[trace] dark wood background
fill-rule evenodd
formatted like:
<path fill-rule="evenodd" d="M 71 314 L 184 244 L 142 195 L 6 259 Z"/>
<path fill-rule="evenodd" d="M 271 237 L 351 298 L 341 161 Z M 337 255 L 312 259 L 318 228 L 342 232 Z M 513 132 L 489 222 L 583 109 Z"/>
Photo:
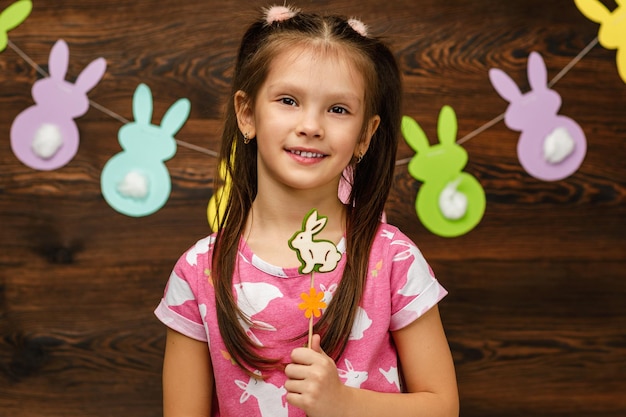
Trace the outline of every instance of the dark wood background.
<path fill-rule="evenodd" d="M 564 99 L 561 113 L 579 122 L 588 137 L 588 154 L 580 170 L 565 180 L 545 183 L 530 177 L 519 165 L 516 154 L 517 133 L 508 130 L 502 122 L 464 144 L 470 158 L 466 171 L 478 178 L 487 193 L 487 210 L 480 225 L 465 236 L 448 240 L 429 233 L 418 221 L 413 204 L 420 185 L 399 165 L 387 212 L 389 220 L 409 234 L 419 245 L 450 294 L 440 306 L 457 367 L 462 417 L 626 416 L 626 151 L 626 84 L 618 77 L 614 52 L 597 46 L 554 87 Z M 38 74 L 10 48 L 0 54 L 0 416 L 156 416 L 161 414 L 160 374 L 165 329 L 152 315 L 175 260 L 192 243 L 209 232 L 204 211 L 212 192 L 215 158 L 181 147 L 167 165 L 172 177 L 173 192 L 165 207 L 150 217 L 131 218 L 118 214 L 101 198 L 99 175 L 106 161 L 120 150 L 116 135 L 121 123 L 93 108 L 77 122 L 82 136 L 78 154 L 67 166 L 52 172 L 35 171 L 22 164 L 10 151 L 9 130 L 14 117 L 33 103 L 29 91 Z M 193 113 L 176 138 L 217 151 L 222 106 L 226 99 L 235 50 L 244 27 L 264 2 L 247 1 L 109 0 L 35 0 L 32 15 L 9 35 L 12 41 L 43 66 L 54 41 L 63 37 L 70 46 L 69 78 L 75 77 L 91 60 L 103 55 L 109 63 L 106 74 L 89 98 L 131 120 L 132 93 L 140 81 L 149 84 L 155 97 L 154 123 L 179 96 L 191 99 Z M 526 61 L 531 50 L 543 54 L 551 79 L 597 35 L 598 25 L 586 19 L 570 0 L 462 0 L 436 1 L 339 0 L 300 2 L 299 6 L 312 10 L 328 10 L 361 17 L 375 33 L 388 37 L 401 64 L 406 86 L 405 113 L 417 119 L 433 140 L 439 108 L 446 103 L 457 111 L 460 138 L 503 112 L 506 104 L 489 85 L 488 68 L 501 67 L 526 89 Z M 401 144 L 398 159 L 414 155 L 407 145 Z M 0 10 L 13 2 L 1 0 Z"/>

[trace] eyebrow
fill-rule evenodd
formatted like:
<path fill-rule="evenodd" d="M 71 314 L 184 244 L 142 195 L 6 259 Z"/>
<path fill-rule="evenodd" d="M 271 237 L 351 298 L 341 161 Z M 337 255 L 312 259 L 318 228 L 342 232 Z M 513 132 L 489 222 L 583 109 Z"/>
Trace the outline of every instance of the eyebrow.
<path fill-rule="evenodd" d="M 278 91 L 293 91 L 297 94 L 303 93 L 303 88 L 294 83 L 281 81 L 267 86 L 267 90 L 270 92 L 275 94 Z M 334 100 L 337 100 L 341 102 L 346 100 L 350 101 L 354 101 L 359 104 L 363 102 L 362 98 L 348 90 L 342 90 L 338 90 L 332 91 L 327 95 Z"/>

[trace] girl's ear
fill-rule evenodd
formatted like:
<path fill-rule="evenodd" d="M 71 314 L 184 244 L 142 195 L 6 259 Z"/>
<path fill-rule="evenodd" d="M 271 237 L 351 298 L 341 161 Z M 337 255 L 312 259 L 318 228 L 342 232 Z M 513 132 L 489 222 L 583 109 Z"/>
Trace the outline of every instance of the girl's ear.
<path fill-rule="evenodd" d="M 235 112 L 239 129 L 243 134 L 247 134 L 249 138 L 254 138 L 256 136 L 256 132 L 253 108 L 252 107 L 252 101 L 245 92 L 238 90 L 234 96 L 234 104 Z"/>
<path fill-rule="evenodd" d="M 355 148 L 355 152 L 354 156 L 358 159 L 358 158 L 363 156 L 367 151 L 369 147 L 372 138 L 378 127 L 380 123 L 380 115 L 375 115 L 370 119 L 368 123 L 367 128 L 363 137 L 357 144 Z"/>

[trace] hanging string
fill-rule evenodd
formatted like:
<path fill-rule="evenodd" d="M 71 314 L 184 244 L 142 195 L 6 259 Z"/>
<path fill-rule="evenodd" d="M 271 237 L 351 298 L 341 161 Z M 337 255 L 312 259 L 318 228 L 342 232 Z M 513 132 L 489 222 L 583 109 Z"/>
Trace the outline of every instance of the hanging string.
<path fill-rule="evenodd" d="M 89 102 L 91 106 L 102 112 L 119 121 L 123 124 L 127 124 L 131 122 L 130 121 L 118 114 L 97 103 L 90 99 Z"/>
<path fill-rule="evenodd" d="M 585 56 L 598 44 L 598 37 L 596 37 L 582 50 L 547 84 L 550 89 L 562 78 Z M 487 130 L 504 119 L 505 113 L 502 113 L 466 135 L 455 142 L 460 145 L 466 142 Z M 6 44 L 13 50 L 42 76 L 46 77 L 50 76 L 44 70 L 16 45 L 9 39 Z M 130 123 L 130 121 L 109 109 L 91 100 L 88 100 L 91 106 L 124 124 Z M 219 157 L 219 153 L 200 146 L 176 139 L 177 144 L 192 150 L 214 157 Z M 413 157 L 401 159 L 396 161 L 396 166 L 408 164 Z"/>
<path fill-rule="evenodd" d="M 598 44 L 598 37 L 596 37 L 582 50 L 548 83 L 548 87 L 551 88 L 562 78 L 585 56 Z M 504 119 L 505 113 L 502 113 L 466 135 L 455 142 L 460 145 L 466 142 L 490 128 Z M 413 157 L 406 158 L 396 161 L 396 166 L 408 164 L 412 158 Z"/>
<path fill-rule="evenodd" d="M 49 74 L 35 62 L 29 56 L 10 40 L 7 40 L 7 45 L 13 50 L 32 67 L 36 70 L 35 71 L 43 77 L 49 77 Z M 131 121 L 109 109 L 92 100 L 89 100 L 90 105 L 101 112 L 117 120 L 123 124 L 131 123 Z M 199 152 L 206 154 L 213 157 L 219 157 L 219 153 L 178 139 L 175 139 L 176 143 L 181 146 Z"/>
<path fill-rule="evenodd" d="M 42 76 L 44 77 L 48 77 L 48 74 L 24 52 L 16 45 L 9 39 L 7 41 L 7 45 L 12 49 L 23 59 L 32 67 Z"/>
<path fill-rule="evenodd" d="M 598 37 L 596 37 L 575 57 L 548 83 L 548 87 L 552 87 L 554 85 L 573 68 L 576 64 L 594 48 L 598 43 Z"/>

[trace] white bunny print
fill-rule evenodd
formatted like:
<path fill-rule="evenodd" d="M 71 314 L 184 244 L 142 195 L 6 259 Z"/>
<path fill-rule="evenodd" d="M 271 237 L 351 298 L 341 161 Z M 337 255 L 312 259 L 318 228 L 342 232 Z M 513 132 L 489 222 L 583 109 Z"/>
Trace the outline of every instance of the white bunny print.
<path fill-rule="evenodd" d="M 370 328 L 373 322 L 362 307 L 357 307 L 357 311 L 353 325 L 349 336 L 349 340 L 359 340 L 363 339 L 365 331 Z M 320 289 L 324 294 L 324 295 L 321 301 L 325 303 L 326 307 L 330 303 L 337 288 L 337 284 L 333 283 L 327 289 L 324 284 L 320 284 Z"/>
<path fill-rule="evenodd" d="M 341 258 L 341 253 L 332 242 L 325 240 L 314 240 L 313 237 L 325 227 L 328 217 L 318 216 L 318 211 L 314 209 L 309 212 L 305 218 L 303 228 L 299 231 L 295 233 L 289 241 L 289 246 L 296 251 L 301 262 L 300 273 L 307 274 L 313 271 L 324 272 L 329 272 L 335 269 Z"/>
<path fill-rule="evenodd" d="M 354 322 L 349 336 L 349 340 L 359 340 L 363 339 L 365 331 L 369 329 L 373 322 L 362 307 L 358 307 Z"/>
<path fill-rule="evenodd" d="M 335 291 L 336 291 L 338 287 L 338 283 L 332 283 L 327 289 L 324 284 L 320 284 L 320 289 L 324 294 L 324 295 L 321 301 L 327 306 L 322 309 L 324 312 L 332 299 Z"/>
<path fill-rule="evenodd" d="M 256 335 L 252 332 L 252 327 L 248 321 L 251 320 L 253 327 L 268 331 L 276 331 L 275 327 L 268 323 L 252 319 L 253 316 L 266 309 L 270 302 L 275 299 L 283 297 L 282 293 L 276 286 L 262 282 L 258 283 L 245 282 L 243 283 L 235 284 L 234 287 L 237 297 L 237 305 L 241 312 L 245 315 L 245 319 L 240 317 L 239 321 L 241 325 L 250 339 L 260 346 L 264 346 Z"/>
<path fill-rule="evenodd" d="M 340 377 L 346 379 L 344 385 L 356 388 L 360 388 L 363 383 L 368 379 L 368 371 L 356 371 L 351 363 L 348 359 L 344 359 L 347 370 L 338 369 L 338 373 Z"/>
<path fill-rule="evenodd" d="M 385 238 L 391 240 L 393 239 L 394 235 L 394 233 L 388 230 L 384 229 L 381 233 L 380 235 Z"/>
<path fill-rule="evenodd" d="M 206 322 L 206 318 L 208 310 L 206 304 L 199 304 L 198 308 L 201 316 L 206 335 L 207 335 L 207 342 L 210 349 L 211 347 L 211 343 L 209 329 L 208 323 Z"/>
<path fill-rule="evenodd" d="M 393 257 L 393 262 L 401 261 L 414 258 L 407 272 L 407 282 L 397 293 L 406 296 L 415 296 L 421 294 L 433 281 L 433 276 L 430 267 L 417 247 L 410 242 L 402 240 L 392 241 L 391 245 L 398 245 L 406 247 L 405 251 L 400 252 Z"/>
<path fill-rule="evenodd" d="M 387 371 L 386 372 L 383 368 L 379 368 L 379 371 L 385 378 L 389 383 L 394 385 L 397 387 L 398 391 L 402 391 L 401 390 L 399 375 L 397 367 L 393 366 Z"/>
<path fill-rule="evenodd" d="M 49 77 L 36 81 L 32 88 L 32 96 L 36 104 L 21 112 L 15 119 L 11 127 L 11 144 L 14 154 L 26 165 L 37 170 L 54 170 L 67 164 L 77 153 L 79 145 L 79 131 L 74 119 L 85 114 L 89 108 L 89 99 L 86 93 L 94 88 L 104 75 L 106 68 L 105 58 L 99 58 L 91 62 L 79 75 L 74 84 L 65 80 L 69 64 L 69 48 L 65 41 L 59 39 L 51 49 L 49 60 Z"/>
<path fill-rule="evenodd" d="M 251 396 L 256 398 L 259 408 L 262 417 L 288 417 L 288 408 L 284 397 L 288 391 L 283 387 L 278 387 L 264 381 L 260 378 L 251 377 L 247 383 L 240 380 L 235 380 L 235 384 L 244 391 L 240 398 L 240 404 L 246 402 Z M 257 375 L 261 376 L 260 372 L 256 371 Z"/>
<path fill-rule="evenodd" d="M 586 153 L 586 137 L 580 126 L 573 119 L 557 114 L 561 106 L 561 98 L 559 94 L 548 87 L 547 69 L 540 53 L 533 52 L 529 55 L 527 73 L 531 91 L 523 94 L 512 78 L 500 69 L 492 68 L 489 72 L 489 77 L 493 86 L 500 96 L 509 102 L 505 115 L 505 123 L 510 129 L 521 132 L 517 145 L 518 158 L 524 169 L 535 178 L 547 181 L 554 181 L 563 179 L 574 173 L 581 165 Z"/>
<path fill-rule="evenodd" d="M 188 301 L 192 301 L 195 300 L 195 297 L 188 282 L 184 280 L 177 275 L 175 271 L 172 271 L 168 282 L 168 286 L 165 298 L 166 303 L 170 306 L 178 306 L 182 305 Z"/>
<path fill-rule="evenodd" d="M 197 259 L 198 255 L 205 254 L 209 252 L 210 247 L 214 244 L 216 237 L 212 235 L 198 241 L 194 246 L 194 247 L 189 250 L 186 255 L 186 259 L 187 263 L 191 266 L 195 266 L 197 263 Z"/>

